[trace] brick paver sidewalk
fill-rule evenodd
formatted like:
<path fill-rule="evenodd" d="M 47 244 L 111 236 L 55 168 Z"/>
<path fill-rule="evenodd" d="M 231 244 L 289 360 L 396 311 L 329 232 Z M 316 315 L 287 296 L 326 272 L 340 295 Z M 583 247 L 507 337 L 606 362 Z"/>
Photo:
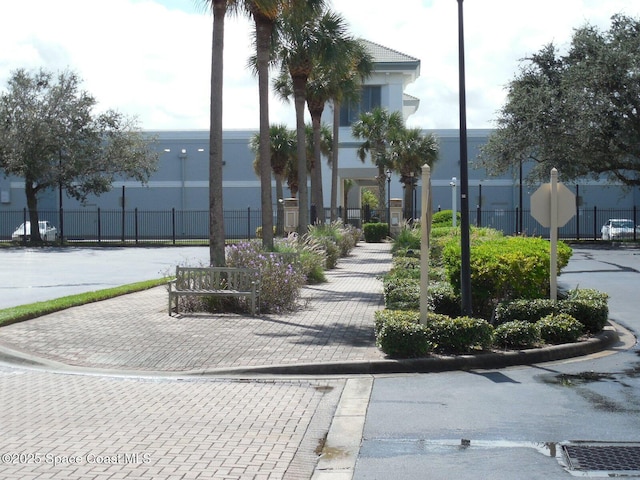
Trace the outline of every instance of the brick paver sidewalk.
<path fill-rule="evenodd" d="M 67 310 L 0 329 L 0 345 L 69 365 L 120 370 L 183 372 L 221 368 L 381 359 L 383 355 L 374 345 L 373 312 L 383 306 L 381 275 L 389 270 L 391 262 L 390 245 L 360 243 L 349 257 L 341 259 L 336 269 L 327 272 L 327 283 L 305 287 L 302 294 L 307 306 L 293 313 L 252 317 L 233 314 L 168 316 L 166 311 L 167 295 L 165 286 Z"/>
<path fill-rule="evenodd" d="M 346 382 L 345 378 L 267 379 L 239 379 L 184 376 L 168 378 L 154 376 L 154 371 L 181 372 L 231 367 L 382 358 L 372 338 L 373 312 L 382 306 L 382 286 L 378 277 L 390 268 L 389 245 L 361 244 L 328 275 L 328 283 L 304 288 L 305 308 L 293 314 L 252 317 L 233 315 L 167 316 L 167 291 L 162 287 L 68 310 L 0 329 L 0 345 L 68 365 L 110 369 L 107 375 L 82 375 L 0 366 L 0 477 L 8 479 L 133 479 L 308 480 L 312 474 Z M 119 376 L 125 370 L 145 371 L 151 375 Z"/>

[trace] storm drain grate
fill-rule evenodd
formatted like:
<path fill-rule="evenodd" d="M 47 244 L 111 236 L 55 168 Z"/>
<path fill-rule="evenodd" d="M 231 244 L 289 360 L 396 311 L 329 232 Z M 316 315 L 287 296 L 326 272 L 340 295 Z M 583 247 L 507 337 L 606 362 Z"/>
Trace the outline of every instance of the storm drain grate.
<path fill-rule="evenodd" d="M 640 445 L 615 445 L 608 444 L 604 445 L 563 445 L 562 447 L 568 462 L 569 468 L 575 470 L 588 471 L 640 471 Z"/>

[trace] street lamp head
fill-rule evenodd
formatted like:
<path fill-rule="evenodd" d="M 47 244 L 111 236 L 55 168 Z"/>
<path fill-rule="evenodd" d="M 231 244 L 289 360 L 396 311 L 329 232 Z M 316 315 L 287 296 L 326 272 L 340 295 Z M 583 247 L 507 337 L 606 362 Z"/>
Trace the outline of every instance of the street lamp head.
<path fill-rule="evenodd" d="M 388 180 L 390 180 L 392 173 L 391 169 L 387 169 L 386 172 L 386 176 Z"/>

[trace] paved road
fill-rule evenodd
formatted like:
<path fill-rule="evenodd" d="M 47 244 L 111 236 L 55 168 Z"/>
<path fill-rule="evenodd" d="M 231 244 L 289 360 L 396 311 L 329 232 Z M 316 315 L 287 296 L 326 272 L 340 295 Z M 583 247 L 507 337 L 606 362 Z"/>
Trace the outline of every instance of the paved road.
<path fill-rule="evenodd" d="M 442 480 L 519 479 L 561 480 L 572 477 L 562 465 L 562 444 L 577 445 L 594 458 L 604 442 L 631 442 L 630 450 L 635 456 L 636 473 L 622 472 L 625 476 L 640 477 L 640 352 L 632 335 L 610 352 L 573 360 L 497 370 L 440 373 L 375 378 L 364 430 L 363 440 L 354 475 L 355 480 L 418 479 Z M 609 250 L 578 248 L 559 281 L 564 288 L 595 288 L 609 293 L 611 317 L 631 329 L 637 336 L 640 332 L 640 289 L 640 250 Z M 598 475 L 592 470 L 574 471 L 573 476 L 608 477 L 614 468 L 604 468 Z M 603 460 L 612 460 L 612 455 L 604 455 Z"/>

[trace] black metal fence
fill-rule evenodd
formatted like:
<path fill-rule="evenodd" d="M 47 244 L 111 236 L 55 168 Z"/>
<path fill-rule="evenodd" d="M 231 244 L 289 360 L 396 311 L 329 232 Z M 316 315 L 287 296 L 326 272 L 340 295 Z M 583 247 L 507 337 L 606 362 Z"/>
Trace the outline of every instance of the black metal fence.
<path fill-rule="evenodd" d="M 39 219 L 48 221 L 57 227 L 59 235 L 67 241 L 118 242 L 168 242 L 172 243 L 203 242 L 209 239 L 209 211 L 182 211 L 174 209 L 166 211 L 126 210 L 97 210 L 39 211 Z M 549 229 L 540 226 L 527 210 L 476 210 L 470 212 L 470 223 L 477 226 L 496 228 L 509 235 L 514 234 L 549 237 Z M 575 217 L 559 230 L 558 238 L 571 239 L 600 239 L 602 227 L 609 218 L 623 218 L 632 220 L 635 226 L 639 223 L 637 207 L 627 209 L 580 209 Z M 255 239 L 257 230 L 261 223 L 261 210 L 248 208 L 243 210 L 225 210 L 224 215 L 225 239 Z M 29 220 L 28 213 L 26 209 L 19 211 L 0 211 L 0 240 L 10 240 L 13 233 L 20 224 Z M 360 228 L 365 223 L 384 216 L 384 212 L 366 209 L 350 208 L 345 212 L 339 208 L 338 215 L 348 223 Z M 404 216 L 420 218 L 420 211 Z M 326 209 L 326 219 L 330 218 L 330 210 Z M 274 226 L 278 220 L 274 217 Z"/>

